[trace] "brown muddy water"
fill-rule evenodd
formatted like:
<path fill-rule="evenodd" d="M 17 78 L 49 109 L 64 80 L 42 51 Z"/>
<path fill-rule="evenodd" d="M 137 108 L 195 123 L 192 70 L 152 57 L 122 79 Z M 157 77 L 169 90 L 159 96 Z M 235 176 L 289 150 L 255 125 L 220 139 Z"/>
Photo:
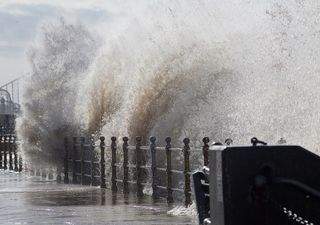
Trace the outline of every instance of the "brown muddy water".
<path fill-rule="evenodd" d="M 114 195 L 108 190 L 88 186 L 57 184 L 55 181 L 47 181 L 37 177 L 29 177 L 25 175 L 12 172 L 8 172 L 0 171 L 0 225 L 13 224 L 67 224 L 71 225 L 76 224 L 96 224 L 119 225 L 177 225 L 181 224 L 188 225 L 193 225 L 197 223 L 193 219 L 185 216 L 172 216 L 167 213 L 170 209 L 164 201 L 153 202 L 149 196 L 138 200 L 134 195 L 124 196 L 121 194 Z"/>

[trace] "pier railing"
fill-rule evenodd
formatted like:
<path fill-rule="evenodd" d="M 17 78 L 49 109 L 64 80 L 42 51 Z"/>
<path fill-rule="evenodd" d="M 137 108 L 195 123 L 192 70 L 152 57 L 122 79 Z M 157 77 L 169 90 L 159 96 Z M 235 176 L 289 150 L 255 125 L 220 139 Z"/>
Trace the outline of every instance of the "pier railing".
<path fill-rule="evenodd" d="M 209 137 L 202 138 L 203 145 L 199 148 L 190 147 L 190 140 L 187 138 L 183 139 L 181 147 L 173 147 L 171 143 L 171 138 L 167 136 L 162 145 L 158 145 L 155 137 L 150 137 L 148 145 L 142 145 L 142 137 L 136 137 L 134 141 L 134 145 L 130 145 L 128 137 L 123 137 L 120 144 L 116 137 L 112 137 L 108 144 L 106 138 L 101 136 L 98 144 L 91 139 L 73 137 L 72 139 L 65 138 L 64 143 L 65 149 L 64 172 L 63 179 L 65 183 L 70 183 L 88 185 L 100 185 L 102 189 L 109 185 L 113 192 L 117 192 L 121 189 L 124 194 L 129 193 L 131 189 L 140 197 L 144 195 L 144 190 L 151 189 L 153 198 L 166 198 L 169 203 L 174 202 L 174 196 L 184 196 L 184 202 L 186 206 L 190 205 L 192 200 L 191 183 L 191 175 L 194 167 L 208 165 L 208 159 Z M 190 156 L 197 159 L 197 163 L 190 163 Z M 201 159 L 202 163 L 199 162 L 199 156 Z M 105 169 L 110 167 L 110 171 Z"/>
<path fill-rule="evenodd" d="M 23 164 L 21 155 L 18 154 L 18 142 L 16 136 L 12 135 L 2 135 L 4 136 L 0 136 L 0 169 L 13 171 L 17 172 L 21 172 L 23 168 L 22 167 Z"/>
<path fill-rule="evenodd" d="M 44 179 L 62 181 L 66 183 L 99 186 L 103 188 L 109 187 L 114 192 L 122 191 L 125 195 L 132 191 L 139 197 L 143 196 L 147 191 L 155 199 L 162 198 L 166 198 L 169 204 L 179 199 L 179 201 L 183 200 L 186 207 L 192 203 L 192 194 L 191 175 L 194 170 L 200 168 L 204 165 L 208 166 L 208 161 L 209 137 L 203 138 L 202 145 L 198 148 L 193 147 L 188 138 L 183 139 L 179 147 L 172 146 L 171 138 L 167 137 L 160 145 L 155 137 L 150 137 L 147 145 L 143 144 L 141 137 L 136 137 L 131 145 L 128 137 L 124 137 L 118 141 L 116 137 L 111 137 L 108 142 L 103 136 L 96 142 L 92 138 L 76 137 L 64 139 L 64 164 L 63 168 L 46 167 L 36 164 L 27 164 L 22 161 L 22 157 L 18 150 L 19 140 L 13 135 L 4 135 L 0 137 L 0 169 L 18 172 L 24 171 L 28 175 L 41 177 Z"/>

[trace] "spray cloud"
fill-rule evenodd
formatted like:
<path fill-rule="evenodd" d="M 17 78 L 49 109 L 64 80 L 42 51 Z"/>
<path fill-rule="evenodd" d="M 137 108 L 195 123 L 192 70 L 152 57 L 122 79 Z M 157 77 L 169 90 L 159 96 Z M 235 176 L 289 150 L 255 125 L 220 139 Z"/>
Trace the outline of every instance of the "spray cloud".
<path fill-rule="evenodd" d="M 288 143 L 303 145 L 317 152 L 318 148 L 319 109 L 320 104 L 318 87 L 320 82 L 318 74 L 320 70 L 318 62 L 320 51 L 313 46 L 319 46 L 320 34 L 316 29 L 320 23 L 317 18 L 319 5 L 318 1 L 288 1 L 281 3 L 277 1 L 240 1 L 232 0 L 227 2 L 203 1 L 190 2 L 180 1 L 138 1 L 133 5 L 126 3 L 129 9 L 121 20 L 116 18 L 105 27 L 104 45 L 99 44 L 85 28 L 63 23 L 58 26 L 62 29 L 54 29 L 43 33 L 56 38 L 50 38 L 35 49 L 31 58 L 34 65 L 32 80 L 26 93 L 30 97 L 24 109 L 21 136 L 39 149 L 44 149 L 44 145 L 56 146 L 56 141 L 51 140 L 81 127 L 90 133 L 121 136 L 127 135 L 131 137 L 156 135 L 160 141 L 167 135 L 178 141 L 188 135 L 195 145 L 201 136 L 208 136 L 213 140 L 222 140 L 227 137 L 234 139 L 234 143 L 247 144 L 251 136 L 257 136 L 273 144 L 281 137 L 287 138 Z M 64 40 L 73 37 L 72 41 L 60 41 L 59 36 Z M 100 56 L 94 58 L 98 47 Z M 64 29 L 60 27 L 73 27 L 74 29 Z M 82 35 L 72 36 L 79 31 Z"/>

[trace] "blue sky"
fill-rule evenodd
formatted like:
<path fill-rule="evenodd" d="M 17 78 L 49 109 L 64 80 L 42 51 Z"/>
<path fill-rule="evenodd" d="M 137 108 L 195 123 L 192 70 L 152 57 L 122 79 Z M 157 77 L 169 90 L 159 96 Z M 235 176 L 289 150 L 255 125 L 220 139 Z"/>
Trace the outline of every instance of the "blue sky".
<path fill-rule="evenodd" d="M 80 22 L 89 27 L 93 27 L 111 20 L 113 14 L 116 13 L 119 7 L 111 2 L 106 1 L 94 0 L 82 1 L 84 0 L 56 0 L 52 1 L 48 0 L 1 0 L 0 5 L 0 66 L 1 70 L 0 79 L 0 85 L 24 74 L 30 71 L 29 64 L 26 53 L 29 47 L 35 39 L 39 27 L 44 20 L 63 17 L 70 17 Z"/>

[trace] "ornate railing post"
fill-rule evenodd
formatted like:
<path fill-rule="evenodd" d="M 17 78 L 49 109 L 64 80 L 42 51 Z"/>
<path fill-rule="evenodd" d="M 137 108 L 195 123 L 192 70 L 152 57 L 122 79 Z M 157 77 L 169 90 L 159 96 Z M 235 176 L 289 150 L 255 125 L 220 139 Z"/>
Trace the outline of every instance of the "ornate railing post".
<path fill-rule="evenodd" d="M 185 199 L 185 205 L 187 208 L 190 204 L 191 206 L 191 191 L 190 172 L 190 163 L 189 159 L 190 153 L 190 145 L 189 147 L 190 140 L 187 138 L 186 137 L 183 141 L 184 145 L 183 151 L 184 159 L 184 169 L 185 185 L 184 189 Z"/>
<path fill-rule="evenodd" d="M 56 169 L 56 179 L 57 183 L 61 183 L 62 182 L 61 169 L 62 168 L 58 167 Z M 69 180 L 70 182 L 70 179 Z"/>
<path fill-rule="evenodd" d="M 143 187 L 141 183 L 142 183 L 142 167 L 141 169 L 142 163 L 142 158 L 141 145 L 141 141 L 142 141 L 141 137 L 136 137 L 136 168 L 137 186 L 137 195 L 138 197 L 142 197 L 143 195 Z"/>
<path fill-rule="evenodd" d="M 21 155 L 18 156 L 19 161 L 19 165 L 18 172 L 22 172 L 23 168 L 23 161 Z M 24 169 L 25 173 L 27 170 L 25 169 L 27 169 L 26 165 L 25 163 Z"/>
<path fill-rule="evenodd" d="M 4 154 L 4 169 L 7 170 L 8 168 L 8 160 L 7 162 L 8 158 L 7 156 L 8 152 L 8 148 L 7 137 L 6 134 L 3 138 Z"/>
<path fill-rule="evenodd" d="M 11 170 L 12 172 L 13 168 L 13 148 L 12 137 L 10 134 L 7 139 L 8 143 L 9 155 L 9 170 Z"/>
<path fill-rule="evenodd" d="M 103 137 L 100 137 L 100 161 L 101 175 L 100 173 L 101 179 L 101 188 L 106 188 L 106 182 L 105 175 L 106 177 L 105 170 L 105 137 L 101 136 Z"/>
<path fill-rule="evenodd" d="M 18 156 L 17 152 L 16 137 L 14 136 L 12 136 L 12 144 L 11 142 L 13 151 L 14 159 L 14 171 L 17 172 L 19 171 L 18 164 Z"/>
<path fill-rule="evenodd" d="M 166 143 L 166 164 L 167 182 L 167 202 L 169 203 L 173 203 L 173 199 L 172 182 L 172 171 L 171 149 L 170 151 L 171 145 L 171 139 L 172 138 L 168 137 L 165 139 Z"/>
<path fill-rule="evenodd" d="M 159 198 L 158 197 L 157 178 L 157 171 L 156 154 L 156 137 L 150 137 L 150 142 L 151 160 L 152 178 L 152 186 L 153 192 L 152 197 L 155 199 Z"/>
<path fill-rule="evenodd" d="M 202 141 L 203 141 L 203 149 L 202 147 L 203 152 L 204 162 L 204 166 L 208 166 L 209 164 L 209 157 L 208 152 L 209 154 L 208 150 L 209 152 L 209 144 L 208 144 L 210 140 L 209 139 L 208 137 L 204 137 Z"/>
<path fill-rule="evenodd" d="M 21 173 L 23 169 L 26 175 L 27 173 L 29 176 L 30 172 L 26 162 L 22 160 L 22 158 L 21 154 L 22 153 L 18 154 L 19 164 L 19 173 L 20 171 Z M 20 170 L 20 163 L 21 165 L 21 171 Z"/>
<path fill-rule="evenodd" d="M 85 142 L 85 138 L 84 137 L 80 137 L 80 149 L 81 159 L 80 166 L 81 180 L 81 184 L 84 185 L 86 184 L 85 169 L 85 148 L 84 146 Z"/>
<path fill-rule="evenodd" d="M 116 149 L 117 151 L 116 137 L 111 137 L 111 142 L 112 140 L 111 147 L 112 158 L 111 161 L 112 159 L 111 165 L 112 163 L 111 168 L 112 176 L 111 178 L 112 186 L 111 188 L 113 192 L 117 192 L 117 183 L 116 178 L 117 180 L 117 176 L 116 169 L 117 171 L 116 162 Z"/>
<path fill-rule="evenodd" d="M 48 179 L 51 180 L 53 179 L 53 170 L 51 166 L 48 168 Z"/>
<path fill-rule="evenodd" d="M 128 139 L 129 141 L 128 137 L 123 137 L 123 169 L 123 193 L 125 193 L 125 194 L 129 193 L 128 179 L 129 177 L 128 160 Z"/>
<path fill-rule="evenodd" d="M 30 176 L 35 176 L 35 169 L 30 163 L 29 168 L 29 172 Z"/>
<path fill-rule="evenodd" d="M 30 176 L 35 176 L 35 169 L 31 164 L 31 162 L 29 166 L 28 165 L 29 169 L 29 172 Z"/>
<path fill-rule="evenodd" d="M 97 183 L 95 179 L 95 163 L 94 163 L 96 159 L 94 152 L 95 154 L 95 144 L 94 139 L 92 136 L 90 139 L 90 151 L 89 149 L 90 153 L 91 161 L 90 165 L 91 171 L 90 170 L 91 174 L 91 185 L 96 187 Z"/>
<path fill-rule="evenodd" d="M 43 165 L 41 168 L 41 176 L 43 179 L 47 179 L 47 170 Z"/>
<path fill-rule="evenodd" d="M 225 144 L 229 146 L 230 145 L 234 142 L 233 141 L 231 138 L 227 138 L 225 141 Z"/>
<path fill-rule="evenodd" d="M 3 163 L 4 148 L 3 141 L 2 143 L 3 139 L 3 136 L 0 136 L 0 169 L 3 169 L 4 168 Z"/>
<path fill-rule="evenodd" d="M 65 137 L 64 140 L 65 157 L 64 158 L 64 183 L 68 184 L 69 182 L 69 158 L 68 139 L 69 138 Z"/>
<path fill-rule="evenodd" d="M 72 157 L 73 155 L 72 159 L 73 165 L 73 172 L 72 183 L 74 184 L 78 183 L 77 180 L 77 174 L 76 176 L 77 172 L 76 170 L 77 168 L 76 162 L 77 152 L 77 146 L 76 148 L 77 137 L 73 137 L 73 152 Z"/>
<path fill-rule="evenodd" d="M 35 176 L 41 176 L 41 166 L 39 165 L 34 165 L 36 166 L 35 169 Z M 38 160 L 38 162 L 39 162 L 39 161 Z M 37 168 L 37 166 L 38 166 L 38 167 Z"/>

